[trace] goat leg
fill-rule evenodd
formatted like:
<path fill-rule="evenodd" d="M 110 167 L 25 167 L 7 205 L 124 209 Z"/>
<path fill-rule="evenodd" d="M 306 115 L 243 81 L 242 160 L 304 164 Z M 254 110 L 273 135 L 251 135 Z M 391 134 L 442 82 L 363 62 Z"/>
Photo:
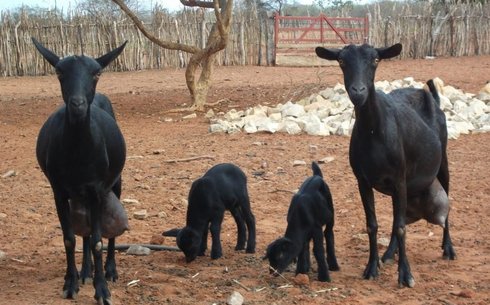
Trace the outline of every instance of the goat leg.
<path fill-rule="evenodd" d="M 367 231 L 369 239 L 369 256 L 368 263 L 363 273 L 363 279 L 374 279 L 378 277 L 379 261 L 379 256 L 377 248 L 377 234 L 378 226 L 376 218 L 374 203 L 374 194 L 372 189 L 364 180 L 358 179 L 358 185 L 365 213 L 366 219 Z"/>
<path fill-rule="evenodd" d="M 254 215 L 253 215 L 251 210 L 249 201 L 248 196 L 247 196 L 246 200 L 248 204 L 247 203 L 247 208 L 242 208 L 242 212 L 247 226 L 248 234 L 246 253 L 255 253 L 256 243 L 256 224 Z"/>
<path fill-rule="evenodd" d="M 103 263 L 102 252 L 103 248 L 102 237 L 101 219 L 102 215 L 102 198 L 96 190 L 92 190 L 90 213 L 91 217 L 91 235 L 90 244 L 94 260 L 94 279 L 93 283 L 95 290 L 94 298 L 100 304 L 112 304 L 111 297 L 103 271 Z"/>
<path fill-rule="evenodd" d="M 396 235 L 399 253 L 398 270 L 399 275 L 398 282 L 400 287 L 406 286 L 411 288 L 415 286 L 415 281 L 411 273 L 410 267 L 406 253 L 405 243 L 406 237 L 406 225 L 405 220 L 406 216 L 407 202 L 406 182 L 403 180 L 397 184 L 396 190 L 392 196 L 393 206 L 393 231 Z"/>
<path fill-rule="evenodd" d="M 245 249 L 246 237 L 246 229 L 245 224 L 242 213 L 241 212 L 239 208 L 231 208 L 230 211 L 236 223 L 237 227 L 237 242 L 235 248 L 235 250 L 243 250 Z"/>
<path fill-rule="evenodd" d="M 452 260 L 456 259 L 456 254 L 452 244 L 451 238 L 449 232 L 449 224 L 448 217 L 447 217 L 445 222 L 445 226 L 443 230 L 443 242 L 442 240 L 443 258 L 445 259 Z"/>
<path fill-rule="evenodd" d="M 310 241 L 306 240 L 303 245 L 303 249 L 300 252 L 298 256 L 297 264 L 296 269 L 296 274 L 305 274 L 309 272 L 310 268 L 310 257 L 309 246 L 309 242 Z"/>
<path fill-rule="evenodd" d="M 84 284 L 91 283 L 93 279 L 93 267 L 92 256 L 90 246 L 90 237 L 88 236 L 84 236 L 83 239 L 83 250 L 82 267 L 80 273 L 80 279 L 83 285 Z"/>
<path fill-rule="evenodd" d="M 114 282 L 116 282 L 118 278 L 118 275 L 116 267 L 115 254 L 115 238 L 110 238 L 108 244 L 107 251 L 107 255 L 105 265 L 105 276 L 106 280 Z"/>
<path fill-rule="evenodd" d="M 313 251 L 318 267 L 318 280 L 324 282 L 329 282 L 331 281 L 326 260 L 325 253 L 325 249 L 323 243 L 323 236 L 321 227 L 314 228 L 313 237 Z"/>
<path fill-rule="evenodd" d="M 333 227 L 333 223 L 330 225 L 327 224 L 327 226 L 324 232 L 324 236 L 326 245 L 327 259 L 328 267 L 330 271 L 338 271 L 341 269 L 340 268 L 337 261 L 335 253 L 335 245 Z"/>
<path fill-rule="evenodd" d="M 217 259 L 221 257 L 222 257 L 222 248 L 220 239 L 221 225 L 223 218 L 224 214 L 221 214 L 213 220 L 211 221 L 210 230 L 212 239 L 211 256 L 212 259 Z"/>
<path fill-rule="evenodd" d="M 62 230 L 66 257 L 67 267 L 64 279 L 63 294 L 62 293 L 63 298 L 71 299 L 75 299 L 79 291 L 78 274 L 75 261 L 75 252 L 76 240 L 70 221 L 70 217 L 68 205 L 68 198 L 60 191 L 53 186 L 53 190 L 57 212 Z"/>

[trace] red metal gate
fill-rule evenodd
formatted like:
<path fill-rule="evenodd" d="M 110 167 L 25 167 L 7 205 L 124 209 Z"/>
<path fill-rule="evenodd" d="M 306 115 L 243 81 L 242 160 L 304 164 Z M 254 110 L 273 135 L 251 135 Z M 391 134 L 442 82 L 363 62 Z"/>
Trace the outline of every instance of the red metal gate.
<path fill-rule="evenodd" d="M 323 14 L 317 17 L 281 16 L 276 13 L 275 18 L 275 37 L 274 35 L 275 52 L 274 56 L 276 65 L 315 65 L 325 63 L 315 60 L 316 56 L 313 49 L 317 46 L 341 47 L 347 44 L 361 44 L 368 41 L 369 29 L 368 18 L 340 17 L 328 17 Z"/>

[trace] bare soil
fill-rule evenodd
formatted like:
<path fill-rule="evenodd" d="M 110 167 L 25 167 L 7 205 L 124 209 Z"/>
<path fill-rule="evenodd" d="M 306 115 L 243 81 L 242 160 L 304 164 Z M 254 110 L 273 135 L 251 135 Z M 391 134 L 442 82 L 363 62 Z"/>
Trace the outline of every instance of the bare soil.
<path fill-rule="evenodd" d="M 181 226 L 185 223 L 186 199 L 191 183 L 213 165 L 222 162 L 233 162 L 242 168 L 248 176 L 248 186 L 258 231 L 257 254 L 235 253 L 236 229 L 229 213 L 225 217 L 222 232 L 224 257 L 215 261 L 204 255 L 188 265 L 180 252 L 156 252 L 144 257 L 130 256 L 122 252 L 117 254 L 119 281 L 110 285 L 114 304 L 225 304 L 228 296 L 235 290 L 243 295 L 248 304 L 490 304 L 490 243 L 487 238 L 490 227 L 490 189 L 489 168 L 490 134 L 465 135 L 448 143 L 451 179 L 450 196 L 452 204 L 450 222 L 453 241 L 458 256 L 456 261 L 441 260 L 442 229 L 422 221 L 408 227 L 407 242 L 408 256 L 416 283 L 414 288 L 397 288 L 397 264 L 383 266 L 378 279 L 369 281 L 360 278 L 369 257 L 364 215 L 356 182 L 348 162 L 349 137 L 290 136 L 283 134 L 208 134 L 208 122 L 200 112 L 195 119 L 181 119 L 187 112 L 173 113 L 168 111 L 190 103 L 183 70 L 165 70 L 124 73 L 106 73 L 101 78 L 98 88 L 113 100 L 118 121 L 126 139 L 128 156 L 123 175 L 123 198 L 137 199 L 139 204 L 126 206 L 132 229 L 118 239 L 117 243 L 149 243 L 164 230 Z M 0 249 L 8 255 L 0 264 L 0 304 L 95 304 L 92 285 L 82 286 L 76 301 L 62 300 L 61 295 L 65 265 L 64 248 L 51 190 L 35 159 L 35 145 L 37 134 L 43 122 L 61 103 L 59 84 L 54 76 L 0 79 L 0 175 L 14 169 L 15 175 L 0 179 Z M 268 244 L 283 234 L 286 226 L 286 213 L 293 193 L 311 172 L 309 165 L 293 167 L 294 159 L 308 162 L 330 156 L 335 160 L 320 166 L 332 191 L 336 212 L 336 251 L 341 270 L 331 274 L 331 284 L 316 281 L 316 264 L 309 275 L 310 284 L 305 286 L 294 285 L 294 266 L 280 277 L 271 277 L 262 257 Z M 209 95 L 209 102 L 220 102 L 213 108 L 216 112 L 297 100 L 343 81 L 338 67 L 307 68 L 265 67 L 225 67 L 215 69 L 214 83 Z M 428 59 L 384 61 L 378 69 L 377 80 L 393 80 L 411 76 L 420 82 L 438 76 L 449 84 L 475 94 L 490 78 L 490 56 Z M 392 211 L 390 198 L 376 193 L 380 238 L 390 238 Z M 170 163 L 166 160 L 209 155 L 212 159 Z M 132 213 L 145 208 L 150 216 L 144 220 L 136 220 Z M 163 244 L 174 246 L 175 240 L 168 237 Z M 134 285 L 127 284 L 134 280 L 140 280 Z M 379 245 L 381 254 L 386 247 Z"/>

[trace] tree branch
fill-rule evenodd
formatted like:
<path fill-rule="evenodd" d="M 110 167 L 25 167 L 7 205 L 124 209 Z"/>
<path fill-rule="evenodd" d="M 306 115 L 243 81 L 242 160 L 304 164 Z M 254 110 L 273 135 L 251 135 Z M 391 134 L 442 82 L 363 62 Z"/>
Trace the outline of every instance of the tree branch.
<path fill-rule="evenodd" d="M 180 50 L 185 52 L 194 54 L 199 51 L 199 48 L 192 46 L 184 44 L 165 41 L 161 40 L 152 34 L 148 32 L 144 25 L 140 20 L 126 5 L 123 0 L 111 0 L 115 3 L 131 18 L 134 23 L 138 28 L 149 40 L 163 48 L 167 49 L 176 50 Z"/>
<path fill-rule="evenodd" d="M 201 0 L 180 0 L 181 3 L 185 6 L 193 7 L 212 8 L 214 7 L 214 1 L 210 2 Z"/>

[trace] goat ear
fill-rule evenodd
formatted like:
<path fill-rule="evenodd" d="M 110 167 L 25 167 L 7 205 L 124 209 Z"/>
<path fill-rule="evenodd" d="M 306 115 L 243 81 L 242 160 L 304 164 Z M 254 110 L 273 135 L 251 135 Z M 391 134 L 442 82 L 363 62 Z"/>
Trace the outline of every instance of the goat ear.
<path fill-rule="evenodd" d="M 401 53 L 402 49 L 402 45 L 399 43 L 396 44 L 390 47 L 382 48 L 377 48 L 376 50 L 378 53 L 380 59 L 385 59 L 392 58 L 399 55 Z"/>
<path fill-rule="evenodd" d="M 318 57 L 328 60 L 336 60 L 338 59 L 338 55 L 340 51 L 339 49 L 328 49 L 321 47 L 316 47 L 315 51 Z"/>
<path fill-rule="evenodd" d="M 59 61 L 59 57 L 51 51 L 43 46 L 42 44 L 38 42 L 35 38 L 31 37 L 31 39 L 37 49 L 46 60 L 54 67 Z"/>
<path fill-rule="evenodd" d="M 123 50 L 125 46 L 127 43 L 127 41 L 125 41 L 122 45 L 106 54 L 100 57 L 96 58 L 96 61 L 100 64 L 102 68 L 104 68 L 116 58 L 118 57 Z"/>

